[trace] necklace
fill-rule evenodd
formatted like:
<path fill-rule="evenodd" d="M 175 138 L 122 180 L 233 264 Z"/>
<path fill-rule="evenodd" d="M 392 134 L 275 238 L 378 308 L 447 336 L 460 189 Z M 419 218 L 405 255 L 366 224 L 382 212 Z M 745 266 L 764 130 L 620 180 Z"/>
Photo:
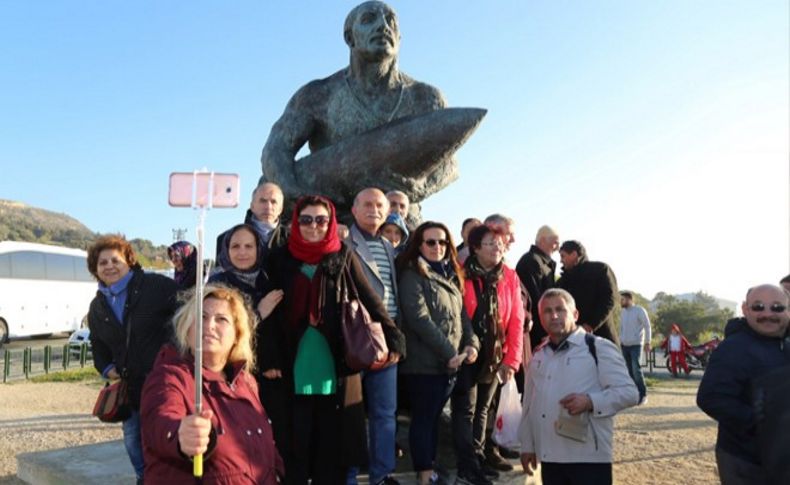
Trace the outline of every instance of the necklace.
<path fill-rule="evenodd" d="M 373 109 L 354 91 L 349 80 L 348 70 L 345 72 L 344 78 L 345 84 L 353 99 L 360 109 L 360 110 L 368 120 L 378 125 L 391 122 L 399 108 L 403 98 L 403 94 L 404 90 L 403 83 L 398 73 L 398 82 L 399 88 L 397 100 L 393 109 L 384 117 L 377 115 Z"/>

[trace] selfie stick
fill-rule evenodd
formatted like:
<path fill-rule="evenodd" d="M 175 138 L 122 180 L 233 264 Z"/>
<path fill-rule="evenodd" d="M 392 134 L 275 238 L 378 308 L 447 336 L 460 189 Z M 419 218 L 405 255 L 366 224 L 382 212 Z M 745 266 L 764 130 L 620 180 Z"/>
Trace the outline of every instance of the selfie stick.
<path fill-rule="evenodd" d="M 195 347 L 195 414 L 200 415 L 202 408 L 202 375 L 203 353 L 202 343 L 203 337 L 203 328 L 202 313 L 203 309 L 204 271 L 203 265 L 204 233 L 206 211 L 211 209 L 213 196 L 214 172 L 210 173 L 206 201 L 202 202 L 198 200 L 197 187 L 198 171 L 193 171 L 192 208 L 199 209 L 198 223 L 196 232 L 197 238 L 196 298 Z M 193 456 L 193 476 L 199 478 L 203 476 L 203 454 Z"/>

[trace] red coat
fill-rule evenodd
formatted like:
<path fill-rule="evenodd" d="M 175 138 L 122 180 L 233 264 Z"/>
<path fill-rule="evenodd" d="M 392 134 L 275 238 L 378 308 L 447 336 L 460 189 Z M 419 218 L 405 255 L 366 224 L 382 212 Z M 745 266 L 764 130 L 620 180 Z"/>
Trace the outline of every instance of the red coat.
<path fill-rule="evenodd" d="M 284 474 L 283 462 L 275 447 L 271 425 L 258 396 L 258 389 L 254 378 L 241 369 L 241 365 L 235 363 L 229 385 L 221 374 L 203 369 L 203 409 L 213 410 L 212 426 L 216 436 L 216 444 L 204 458 L 204 484 L 278 484 L 277 474 Z M 141 404 L 141 426 L 145 466 L 144 479 L 146 484 L 195 484 L 192 474 L 192 462 L 179 451 L 177 433 L 181 419 L 194 412 L 194 364 L 191 358 L 184 358 L 169 344 L 161 350 L 143 388 Z"/>
<path fill-rule="evenodd" d="M 516 370 L 520 367 L 522 359 L 523 336 L 524 308 L 521 297 L 521 290 L 520 281 L 515 271 L 508 267 L 503 265 L 503 275 L 497 286 L 497 304 L 500 317 L 498 323 L 504 331 L 505 339 L 503 343 L 503 350 L 504 354 L 503 363 Z M 464 306 L 469 319 L 473 318 L 477 305 L 477 299 L 472 279 L 467 279 L 465 283 L 464 300 Z"/>

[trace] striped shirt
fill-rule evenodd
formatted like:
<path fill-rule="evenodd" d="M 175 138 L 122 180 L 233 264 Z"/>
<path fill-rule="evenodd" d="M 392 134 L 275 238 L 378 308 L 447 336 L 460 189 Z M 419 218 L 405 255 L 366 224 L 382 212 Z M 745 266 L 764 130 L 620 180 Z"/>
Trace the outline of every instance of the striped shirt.
<path fill-rule="evenodd" d="M 366 238 L 366 243 L 374 259 L 384 287 L 384 293 L 382 296 L 382 301 L 387 310 L 390 317 L 396 319 L 398 315 L 398 307 L 396 299 L 394 296 L 393 279 L 393 268 L 391 268 L 388 254 L 384 245 L 380 238 L 372 239 Z"/>

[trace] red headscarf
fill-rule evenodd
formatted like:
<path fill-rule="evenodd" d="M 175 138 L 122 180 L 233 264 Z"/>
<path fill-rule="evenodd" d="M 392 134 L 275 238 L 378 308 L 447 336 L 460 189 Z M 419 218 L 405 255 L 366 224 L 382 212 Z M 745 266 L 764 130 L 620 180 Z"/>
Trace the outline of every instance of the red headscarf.
<path fill-rule="evenodd" d="M 293 212 L 291 224 L 291 232 L 288 241 L 288 248 L 291 254 L 298 260 L 308 264 L 318 264 L 325 255 L 339 251 L 341 247 L 341 243 L 337 233 L 337 224 L 334 206 L 330 200 L 321 196 L 304 196 L 297 201 Z M 327 232 L 323 240 L 319 242 L 310 242 L 305 240 L 301 234 L 299 224 L 299 213 L 306 207 L 310 205 L 318 205 L 317 200 L 329 207 L 329 216 L 330 220 L 328 225 Z"/>

